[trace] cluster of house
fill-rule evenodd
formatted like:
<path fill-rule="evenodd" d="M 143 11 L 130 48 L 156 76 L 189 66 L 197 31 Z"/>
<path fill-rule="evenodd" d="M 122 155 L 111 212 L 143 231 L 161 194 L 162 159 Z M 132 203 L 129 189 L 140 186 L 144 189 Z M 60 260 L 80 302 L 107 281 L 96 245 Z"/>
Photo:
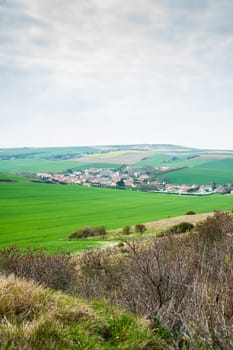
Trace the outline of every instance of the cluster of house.
<path fill-rule="evenodd" d="M 38 173 L 37 176 L 42 180 L 48 182 L 55 182 L 71 184 L 77 184 L 90 187 L 90 186 L 109 187 L 117 187 L 119 183 L 123 181 L 125 187 L 136 188 L 139 183 L 149 179 L 149 175 L 138 172 L 134 172 L 133 174 L 129 174 L 126 172 L 115 171 L 110 169 L 94 168 L 89 169 L 85 169 L 82 171 L 75 171 L 67 173 L 57 173 L 53 174 L 47 173 Z"/>
<path fill-rule="evenodd" d="M 139 189 L 143 191 L 158 192 L 178 194 L 186 194 L 205 195 L 215 193 L 226 193 L 233 194 L 233 187 L 228 187 L 220 185 L 216 186 L 215 184 L 199 185 L 176 185 L 167 183 L 160 179 L 153 182 L 149 181 L 150 175 L 142 171 L 132 171 L 132 169 L 127 169 L 131 171 L 127 171 L 115 170 L 99 168 L 91 168 L 80 171 L 69 171 L 65 173 L 38 173 L 37 176 L 43 181 L 51 183 L 76 184 L 89 187 L 94 186 L 98 187 L 123 188 Z"/>
<path fill-rule="evenodd" d="M 198 185 L 200 186 L 194 185 L 178 185 L 168 184 L 164 184 L 164 187 L 158 192 L 164 192 L 178 194 L 187 194 L 204 195 L 208 194 L 215 193 L 217 192 L 217 188 L 216 188 L 212 185 Z"/>

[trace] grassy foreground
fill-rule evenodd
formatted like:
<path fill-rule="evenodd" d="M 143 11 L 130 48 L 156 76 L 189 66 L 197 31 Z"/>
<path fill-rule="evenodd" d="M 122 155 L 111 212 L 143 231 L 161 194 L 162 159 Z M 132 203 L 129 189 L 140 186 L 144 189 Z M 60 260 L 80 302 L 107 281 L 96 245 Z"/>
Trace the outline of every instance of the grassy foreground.
<path fill-rule="evenodd" d="M 84 226 L 98 226 L 103 225 L 108 229 L 113 229 L 128 225 L 153 221 L 169 217 L 173 217 L 185 214 L 189 209 L 199 213 L 210 212 L 214 210 L 231 210 L 233 206 L 233 196 L 214 195 L 203 197 L 183 196 L 149 193 L 93 188 L 85 188 L 80 186 L 40 184 L 36 183 L 14 183 L 0 182 L 0 247 L 16 244 L 20 247 L 43 247 L 51 252 L 61 249 L 68 249 L 72 251 L 79 251 L 89 247 L 104 246 L 107 242 L 95 240 L 71 241 L 66 240 L 69 233 Z"/>
<path fill-rule="evenodd" d="M 84 350 L 91 349 L 101 350 L 114 349 L 162 349 L 158 341 L 146 322 L 139 319 L 130 313 L 122 312 L 117 308 L 109 305 L 103 302 L 94 302 L 88 303 L 79 299 L 70 297 L 64 294 L 40 287 L 34 283 L 10 277 L 0 277 L 0 341 L 2 350 L 11 350 L 20 349 L 31 350 L 80 349 Z"/>

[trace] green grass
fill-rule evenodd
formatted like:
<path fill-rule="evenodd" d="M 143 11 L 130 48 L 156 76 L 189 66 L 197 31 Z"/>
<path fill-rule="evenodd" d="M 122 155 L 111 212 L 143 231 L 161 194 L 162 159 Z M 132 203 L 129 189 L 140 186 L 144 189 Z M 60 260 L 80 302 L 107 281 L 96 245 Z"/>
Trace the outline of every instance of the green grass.
<path fill-rule="evenodd" d="M 92 168 L 96 168 L 111 169 L 116 169 L 120 167 L 120 165 L 119 164 L 101 163 L 85 163 L 77 162 L 76 165 L 77 166 L 71 169 L 75 170 L 79 170 Z"/>
<path fill-rule="evenodd" d="M 144 320 L 138 318 L 131 313 L 122 311 L 104 302 L 85 301 L 59 292 L 52 292 L 51 290 L 41 287 L 30 281 L 0 276 L 0 312 L 1 318 L 5 321 L 0 324 L 1 350 L 29 349 L 34 350 L 54 349 L 59 350 L 75 349 L 80 350 L 89 350 L 132 349 L 136 350 L 145 349 L 162 349 L 159 344 L 160 340 L 156 334 Z"/>
<path fill-rule="evenodd" d="M 103 163 L 101 164 L 94 164 L 79 162 L 73 159 L 60 159 L 55 157 L 61 157 L 69 155 L 73 158 L 78 159 L 82 156 L 98 152 L 97 148 L 89 147 L 61 147 L 59 148 L 34 148 L 4 149 L 0 149 L 0 173 L 13 173 L 13 174 L 26 172 L 27 173 L 50 172 L 63 172 L 69 169 L 80 169 L 93 167 L 112 168 L 119 167 L 119 165 L 111 165 Z M 3 157 L 7 157 L 10 159 L 3 159 Z"/>
<path fill-rule="evenodd" d="M 75 252 L 89 247 L 106 245 L 106 240 L 89 239 L 80 241 L 69 241 L 65 240 L 69 233 L 84 226 L 105 226 L 108 230 L 128 225 L 152 221 L 164 218 L 182 215 L 190 209 L 198 213 L 209 212 L 215 209 L 224 210 L 233 209 L 233 196 L 227 196 L 217 195 L 202 197 L 178 196 L 172 195 L 115 190 L 110 189 L 88 188 L 72 185 L 58 185 L 31 183 L 11 183 L 1 182 L 0 187 L 0 247 L 7 246 L 13 243 L 23 248 L 30 246 L 35 247 L 43 247 L 51 252 L 62 249 L 68 249 Z"/>
<path fill-rule="evenodd" d="M 209 184 L 214 181 L 218 184 L 233 184 L 233 158 L 227 158 L 229 159 L 216 160 L 212 160 L 206 161 L 202 163 L 197 164 L 191 168 L 187 168 L 168 173 L 159 177 L 166 177 L 169 179 L 168 182 L 174 184 Z"/>
<path fill-rule="evenodd" d="M 219 169 L 228 171 L 232 171 L 233 169 L 233 158 L 226 158 L 228 159 L 214 160 L 210 161 L 212 162 L 208 162 L 201 165 L 206 169 L 215 169 L 213 170 Z"/>
<path fill-rule="evenodd" d="M 54 156 L 60 154 L 66 155 L 67 154 L 81 154 L 89 152 L 95 152 L 99 151 L 95 148 L 86 146 L 88 147 L 38 147 L 12 148 L 0 149 L 0 155 L 6 155 L 14 157 L 15 156 L 24 155 L 26 156 L 31 154 L 32 155 L 38 158 L 42 158 L 50 156 Z"/>
<path fill-rule="evenodd" d="M 29 173 L 48 172 L 46 171 L 55 172 L 60 172 L 65 171 L 69 169 L 77 167 L 77 162 L 75 161 L 63 160 L 49 160 L 38 158 L 34 158 L 30 159 L 21 159 L 5 160 L 1 160 L 0 163 L 0 172 L 5 173 Z"/>
<path fill-rule="evenodd" d="M 0 172 L 5 173 L 9 173 L 13 174 L 20 173 L 31 173 L 35 174 L 41 172 L 63 172 L 69 169 L 78 170 L 95 167 L 96 168 L 116 168 L 120 166 L 113 164 L 97 163 L 99 164 L 93 163 L 84 163 L 76 161 L 68 160 L 48 160 L 40 158 L 33 158 L 31 159 L 22 159 L 4 160 L 0 160 Z"/>
<path fill-rule="evenodd" d="M 30 181 L 29 178 L 21 176 L 19 176 L 11 174 L 1 174 L 0 172 L 0 181 L 13 181 L 26 182 Z"/>
<path fill-rule="evenodd" d="M 93 154 L 89 155 L 90 157 L 97 158 L 106 159 L 111 158 L 118 157 L 122 155 L 133 153 L 135 153 L 146 152 L 142 150 L 120 150 L 118 151 L 111 151 L 104 153 Z"/>
<path fill-rule="evenodd" d="M 156 155 L 140 161 L 135 164 L 135 166 L 142 167 L 148 166 L 159 167 L 168 167 L 172 168 L 185 167 L 191 167 L 189 168 L 197 167 L 201 167 L 205 168 L 209 166 L 214 168 L 218 168 L 222 165 L 220 164 L 226 162 L 226 168 L 231 169 L 233 169 L 232 158 L 225 159 L 219 160 L 200 158 L 194 158 L 188 159 L 189 155 L 184 156 L 176 155 L 178 159 L 172 160 L 173 156 L 174 155 L 160 154 L 156 154 Z"/>
<path fill-rule="evenodd" d="M 157 167 L 168 166 L 166 162 L 165 164 L 164 161 L 166 161 L 171 160 L 172 156 L 171 155 L 163 154 L 158 154 L 154 155 L 145 159 L 143 159 L 135 164 L 136 167 L 145 167 L 150 166 Z"/>

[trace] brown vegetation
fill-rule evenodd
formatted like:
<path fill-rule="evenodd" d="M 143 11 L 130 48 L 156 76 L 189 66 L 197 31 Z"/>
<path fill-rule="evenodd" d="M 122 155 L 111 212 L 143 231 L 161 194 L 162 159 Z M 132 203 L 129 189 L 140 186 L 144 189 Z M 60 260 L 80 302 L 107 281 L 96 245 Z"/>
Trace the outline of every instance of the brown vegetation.
<path fill-rule="evenodd" d="M 35 251 L 29 249 L 23 252 L 14 246 L 3 249 L 0 253 L 0 271 L 8 275 L 13 274 L 17 277 L 23 277 L 34 280 L 43 285 L 56 289 L 64 290 L 65 291 L 72 290 L 77 281 L 77 276 L 75 264 L 71 256 L 68 254 L 57 253 L 53 255 L 47 255 L 43 250 Z"/>
<path fill-rule="evenodd" d="M 84 238 L 102 236 L 103 238 L 106 234 L 106 230 L 104 226 L 99 226 L 101 227 L 94 227 L 96 228 L 89 227 L 85 227 L 77 231 L 72 232 L 68 237 L 70 239 L 80 239 Z"/>
<path fill-rule="evenodd" d="M 0 266 L 2 271 L 8 274 L 13 272 L 15 275 L 30 278 L 55 288 L 67 290 L 80 297 L 84 297 L 90 300 L 97 299 L 105 299 L 123 308 L 148 319 L 150 324 L 158 334 L 162 334 L 170 344 L 170 349 L 233 349 L 233 214 L 225 212 L 215 212 L 213 216 L 207 218 L 205 222 L 198 224 L 190 233 L 179 235 L 169 234 L 159 239 L 154 239 L 149 241 L 143 240 L 135 242 L 126 239 L 123 246 L 112 248 L 87 251 L 79 256 L 74 258 L 64 255 L 47 256 L 43 251 L 36 254 L 30 251 L 21 253 L 15 248 L 6 249 L 1 252 Z"/>
<path fill-rule="evenodd" d="M 60 292 L 55 292 L 37 285 L 36 283 L 17 278 L 0 276 L 0 346 L 1 350 L 65 350 L 69 349 L 78 350 L 88 350 L 93 349 L 98 350 L 121 349 L 147 350 L 164 349 L 159 343 L 155 334 L 147 323 L 131 314 L 119 310 L 115 307 L 103 302 L 87 302 L 66 295 Z"/>
<path fill-rule="evenodd" d="M 204 223 L 199 225 L 194 233 L 190 235 L 175 236 L 171 235 L 159 240 L 154 240 L 152 244 L 136 244 L 129 241 L 122 255 L 116 248 L 114 253 L 110 250 L 87 252 L 80 257 L 80 282 L 78 293 L 88 298 L 104 297 L 126 309 L 148 318 L 155 322 L 156 327 L 160 326 L 176 334 L 177 347 L 194 349 L 198 348 L 207 349 L 233 349 L 233 333 L 232 329 L 233 313 L 233 243 L 232 239 L 233 229 L 233 216 L 229 213 L 215 213 L 213 217 L 209 217 Z"/>

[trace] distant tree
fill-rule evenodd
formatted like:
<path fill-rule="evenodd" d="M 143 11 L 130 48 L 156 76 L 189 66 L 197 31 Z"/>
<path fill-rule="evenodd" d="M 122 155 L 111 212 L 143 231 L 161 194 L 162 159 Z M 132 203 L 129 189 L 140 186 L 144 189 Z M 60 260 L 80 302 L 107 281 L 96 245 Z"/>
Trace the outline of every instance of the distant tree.
<path fill-rule="evenodd" d="M 212 190 L 216 190 L 217 186 L 215 181 L 213 181 L 212 186 Z"/>
<path fill-rule="evenodd" d="M 120 189 L 125 189 L 125 184 L 124 179 L 119 180 L 116 184 L 117 188 Z"/>
<path fill-rule="evenodd" d="M 136 225 L 135 226 L 135 231 L 142 234 L 146 231 L 146 226 L 143 224 L 138 224 Z"/>

